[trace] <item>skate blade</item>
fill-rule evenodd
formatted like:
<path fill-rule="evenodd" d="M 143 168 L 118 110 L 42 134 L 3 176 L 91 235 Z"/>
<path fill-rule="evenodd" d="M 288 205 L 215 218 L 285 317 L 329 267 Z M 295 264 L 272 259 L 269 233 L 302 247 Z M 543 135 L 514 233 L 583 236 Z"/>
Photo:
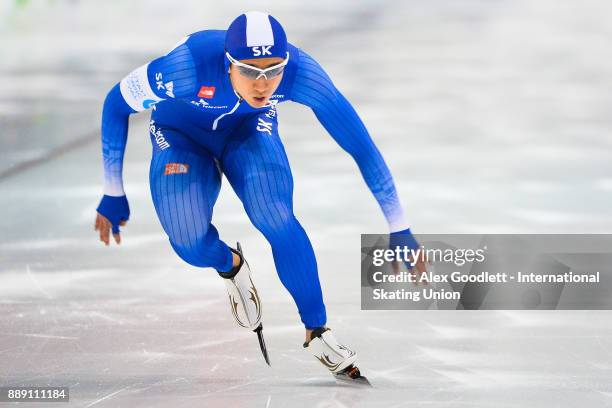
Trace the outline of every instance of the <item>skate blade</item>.
<path fill-rule="evenodd" d="M 354 366 L 351 366 L 344 371 L 340 373 L 332 373 L 337 381 L 344 384 L 348 384 L 352 385 L 361 386 L 372 387 L 372 386 L 368 379 L 360 374 L 358 369 L 356 369 L 356 375 L 352 376 L 348 374 Z"/>
<path fill-rule="evenodd" d="M 365 376 L 355 377 L 357 378 L 351 378 L 345 375 L 334 374 L 334 376 L 337 382 L 344 384 L 357 386 L 372 387 L 374 387 L 372 385 L 369 381 Z"/>
<path fill-rule="evenodd" d="M 264 358 L 266 362 L 269 366 L 271 366 L 268 354 L 267 349 L 263 335 L 263 330 L 262 332 L 263 327 L 261 323 L 254 331 L 257 334 L 260 347 Z"/>

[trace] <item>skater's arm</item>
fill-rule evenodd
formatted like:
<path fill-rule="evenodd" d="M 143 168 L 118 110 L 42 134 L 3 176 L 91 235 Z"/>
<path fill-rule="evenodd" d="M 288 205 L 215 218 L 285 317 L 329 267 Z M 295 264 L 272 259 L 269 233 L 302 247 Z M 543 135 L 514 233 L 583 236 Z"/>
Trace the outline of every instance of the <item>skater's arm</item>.
<path fill-rule="evenodd" d="M 102 117 L 102 140 L 102 152 L 104 167 L 104 194 L 111 196 L 121 196 L 125 195 L 123 187 L 122 172 L 123 160 L 127 139 L 129 114 L 136 112 L 125 101 L 121 94 L 120 88 L 120 84 L 116 84 L 107 95 L 104 103 Z"/>
<path fill-rule="evenodd" d="M 291 94 L 291 99 L 312 108 L 317 118 L 339 145 L 352 156 L 358 166 L 365 181 L 381 208 L 387 220 L 391 232 L 406 231 L 409 227 L 405 218 L 391 174 L 381 154 L 375 145 L 361 120 L 351 105 L 333 84 L 329 77 L 317 62 L 307 54 L 300 50 L 299 64 Z"/>
<path fill-rule="evenodd" d="M 295 101 L 311 107 L 318 119 L 338 144 L 353 157 L 358 166 L 365 181 L 381 208 L 389 225 L 390 233 L 390 248 L 403 247 L 405 246 L 416 250 L 420 245 L 413 235 L 404 214 L 392 176 L 381 154 L 375 145 L 363 123 L 351 105 L 334 85 L 329 77 L 317 62 L 307 54 L 300 50 L 299 65 L 291 93 L 291 99 Z M 426 272 L 426 261 L 423 256 L 418 258 L 414 265 L 406 264 L 409 269 L 416 269 L 418 274 Z"/>
<path fill-rule="evenodd" d="M 156 59 L 134 70 L 111 89 L 104 102 L 102 117 L 102 151 L 104 167 L 104 195 L 97 209 L 96 230 L 100 231 L 100 240 L 108 245 L 110 225 L 116 242 L 119 243 L 119 226 L 124 224 L 129 217 L 129 206 L 124 192 L 122 175 L 124 154 L 127 141 L 129 114 L 145 110 L 164 99 L 177 98 L 191 94 L 196 86 L 196 72 L 194 60 L 190 51 L 186 44 L 182 44 L 164 56 Z"/>
<path fill-rule="evenodd" d="M 109 246 L 111 228 L 116 243 L 120 244 L 119 226 L 124 225 L 129 217 L 129 206 L 123 188 L 122 174 L 123 160 L 127 138 L 129 114 L 136 112 L 128 106 L 121 94 L 120 84 L 116 84 L 107 95 L 104 103 L 102 117 L 102 150 L 104 169 L 104 194 L 97 209 L 95 224 L 95 229 L 99 234 L 100 241 Z"/>
<path fill-rule="evenodd" d="M 164 99 L 177 98 L 190 94 L 196 86 L 196 74 L 194 60 L 186 44 L 182 44 L 168 54 L 138 68 L 130 73 L 111 89 L 104 103 L 102 119 L 102 151 L 104 159 L 105 186 L 104 191 L 106 195 L 115 196 L 125 195 L 123 187 L 122 172 L 123 157 L 127 140 L 128 128 L 128 119 L 130 114 L 146 110 Z"/>

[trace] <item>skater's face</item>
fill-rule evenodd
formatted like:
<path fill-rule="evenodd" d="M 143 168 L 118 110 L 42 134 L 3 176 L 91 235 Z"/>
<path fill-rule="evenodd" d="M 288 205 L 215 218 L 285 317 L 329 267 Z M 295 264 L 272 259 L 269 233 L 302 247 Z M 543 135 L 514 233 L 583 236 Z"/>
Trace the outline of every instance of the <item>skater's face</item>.
<path fill-rule="evenodd" d="M 252 79 L 240 72 L 240 67 L 234 64 L 230 64 L 230 77 L 232 84 L 237 93 L 250 105 L 255 108 L 265 107 L 269 99 L 273 94 L 282 80 L 283 73 L 282 72 L 274 77 L 269 79 L 262 75 L 257 79 Z M 284 60 L 278 57 L 272 58 L 250 59 L 240 60 L 240 63 L 261 69 L 265 69 L 282 63 Z"/>

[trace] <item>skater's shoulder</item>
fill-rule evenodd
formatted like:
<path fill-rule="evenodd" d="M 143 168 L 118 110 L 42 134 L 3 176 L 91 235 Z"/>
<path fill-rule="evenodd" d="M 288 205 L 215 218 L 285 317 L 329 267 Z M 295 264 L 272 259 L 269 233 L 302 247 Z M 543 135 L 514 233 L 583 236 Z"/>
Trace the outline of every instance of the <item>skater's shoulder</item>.
<path fill-rule="evenodd" d="M 187 42 L 190 47 L 210 46 L 215 45 L 220 45 L 223 47 L 225 39 L 226 30 L 217 30 L 209 29 L 207 30 L 203 30 L 192 33 L 187 36 Z"/>
<path fill-rule="evenodd" d="M 318 61 L 316 57 L 312 55 L 312 53 L 296 46 L 291 45 L 290 50 L 291 58 L 293 58 L 294 69 L 299 72 L 299 77 L 316 78 L 318 83 L 323 79 L 328 79 L 328 75 Z"/>
<path fill-rule="evenodd" d="M 225 30 L 204 30 L 189 34 L 176 43 L 163 59 L 165 70 L 176 72 L 179 75 L 188 76 L 196 82 L 196 77 L 208 78 L 218 75 L 223 67 Z"/>
<path fill-rule="evenodd" d="M 184 38 L 184 42 L 196 59 L 201 61 L 205 61 L 205 58 L 215 55 L 223 54 L 224 48 L 225 30 L 203 30 L 191 34 Z"/>

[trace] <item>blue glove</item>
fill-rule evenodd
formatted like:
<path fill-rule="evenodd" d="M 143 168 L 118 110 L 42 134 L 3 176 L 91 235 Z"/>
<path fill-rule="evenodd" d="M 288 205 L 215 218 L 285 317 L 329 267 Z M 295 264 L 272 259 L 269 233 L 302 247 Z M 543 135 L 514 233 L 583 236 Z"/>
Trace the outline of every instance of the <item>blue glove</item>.
<path fill-rule="evenodd" d="M 394 250 L 398 247 L 402 248 L 407 247 L 411 250 L 416 251 L 420 246 L 420 245 L 414 236 L 409 228 L 401 231 L 390 233 L 389 246 L 390 249 Z M 407 268 L 410 270 L 414 267 L 408 262 L 404 262 Z"/>
<path fill-rule="evenodd" d="M 408 247 L 408 248 L 416 251 L 420 246 L 416 239 L 411 232 L 410 228 L 404 230 L 396 232 L 390 233 L 389 247 L 395 250 L 396 247 Z"/>
<path fill-rule="evenodd" d="M 119 196 L 119 197 L 104 195 L 97 209 L 97 212 L 107 218 L 111 222 L 113 235 L 119 233 L 119 223 L 122 221 L 126 221 L 129 219 L 130 211 L 128 202 L 126 196 Z"/>

